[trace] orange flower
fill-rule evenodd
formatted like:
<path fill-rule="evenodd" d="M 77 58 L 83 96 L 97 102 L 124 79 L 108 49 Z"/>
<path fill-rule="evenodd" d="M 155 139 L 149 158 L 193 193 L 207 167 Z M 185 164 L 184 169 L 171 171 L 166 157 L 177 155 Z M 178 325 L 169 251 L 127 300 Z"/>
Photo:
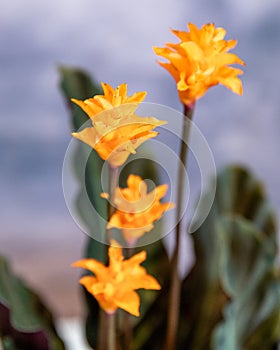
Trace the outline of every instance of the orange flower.
<path fill-rule="evenodd" d="M 109 267 L 106 266 L 94 259 L 83 259 L 72 264 L 73 267 L 81 267 L 93 272 L 94 276 L 85 276 L 80 279 L 80 283 L 94 296 L 103 310 L 109 314 L 114 313 L 118 307 L 136 316 L 139 316 L 140 299 L 135 290 L 142 289 L 147 289 L 157 290 L 162 289 L 156 279 L 147 273 L 144 267 L 139 265 L 146 259 L 146 252 L 143 251 L 124 261 L 121 248 L 116 241 L 111 241 L 111 245 L 109 248 Z"/>
<path fill-rule="evenodd" d="M 236 46 L 237 40 L 224 40 L 226 32 L 224 28 L 215 28 L 215 24 L 207 24 L 198 29 L 193 23 L 188 23 L 189 32 L 174 30 L 171 31 L 181 40 L 178 44 L 167 43 L 165 48 L 153 47 L 156 54 L 165 58 L 171 62 L 169 63 L 159 62 L 159 64 L 167 70 L 172 75 L 176 82 L 179 96 L 183 104 L 190 106 L 194 104 L 196 100 L 203 96 L 210 87 L 219 84 L 219 83 L 227 87 L 234 92 L 241 95 L 242 93 L 242 83 L 238 76 L 244 72 L 229 65 L 236 64 L 244 65 L 244 63 L 237 55 L 227 52 Z"/>
<path fill-rule="evenodd" d="M 87 99 L 83 101 L 72 98 L 71 100 L 82 108 L 85 112 L 91 118 L 103 111 L 108 110 L 121 105 L 126 104 L 131 104 L 131 111 L 135 111 L 138 106 L 145 98 L 147 92 L 138 92 L 127 98 L 127 85 L 124 83 L 118 86 L 115 90 L 109 84 L 101 83 L 104 93 L 104 95 L 96 95 L 92 98 Z"/>
<path fill-rule="evenodd" d="M 147 184 L 143 181 L 141 177 L 131 174 L 128 178 L 127 183 L 129 187 L 122 189 L 118 187 L 115 190 L 113 201 L 117 209 L 110 219 L 107 228 L 111 228 L 115 227 L 121 229 L 124 237 L 128 243 L 132 244 L 145 233 L 151 231 L 154 227 L 153 223 L 161 217 L 165 211 L 173 208 L 174 204 L 169 202 L 161 203 L 160 199 L 165 196 L 168 189 L 168 185 L 163 185 L 155 187 L 151 192 L 147 193 Z M 103 195 L 104 198 L 107 194 Z"/>
<path fill-rule="evenodd" d="M 88 115 L 91 119 L 92 127 L 86 128 L 76 133 L 71 133 L 74 137 L 84 142 L 96 150 L 101 158 L 108 161 L 112 167 L 122 166 L 130 154 L 135 154 L 138 147 L 147 140 L 156 136 L 158 132 L 153 131 L 154 127 L 167 123 L 152 117 L 138 117 L 134 113 L 138 106 L 144 98 L 146 94 L 145 92 L 139 92 L 129 97 L 126 94 L 126 84 L 122 84 L 115 90 L 107 84 L 102 84 L 104 92 L 104 96 L 98 95 L 84 101 L 72 99 L 72 101 L 79 105 Z"/>

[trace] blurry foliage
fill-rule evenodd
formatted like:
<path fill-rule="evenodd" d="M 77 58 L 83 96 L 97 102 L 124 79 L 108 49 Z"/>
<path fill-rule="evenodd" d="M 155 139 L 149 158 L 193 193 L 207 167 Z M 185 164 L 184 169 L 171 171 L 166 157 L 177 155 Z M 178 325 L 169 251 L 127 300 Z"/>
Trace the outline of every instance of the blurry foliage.
<path fill-rule="evenodd" d="M 6 260 L 0 256 L 0 335 L 4 350 L 65 350 L 64 346 L 55 329 L 53 317 L 41 300 L 38 295 L 28 288 L 23 281 L 13 274 Z"/>
<path fill-rule="evenodd" d="M 279 325 L 269 318 L 273 315 L 267 309 L 267 297 L 261 290 L 271 293 L 274 312 L 280 317 L 280 305 L 279 282 L 275 262 L 277 256 L 275 219 L 266 199 L 262 184 L 245 169 L 231 166 L 225 169 L 218 175 L 216 196 L 209 215 L 203 224 L 192 236 L 196 257 L 195 265 L 183 282 L 179 349 L 202 349 L 211 348 L 215 350 L 220 349 L 252 349 L 249 345 L 249 341 L 260 334 L 269 325 L 269 332 L 255 349 L 273 349 L 272 345 L 279 339 L 280 332 Z M 266 310 L 258 320 L 258 314 L 262 308 Z"/>
<path fill-rule="evenodd" d="M 197 261 L 182 283 L 180 325 L 177 349 L 201 350 L 208 349 L 218 350 L 261 349 L 273 350 L 280 337 L 280 279 L 276 266 L 277 246 L 275 218 L 265 196 L 262 184 L 248 171 L 239 167 L 228 167 L 218 175 L 216 197 L 209 215 L 203 224 L 192 236 Z M 161 282 L 162 289 L 159 293 L 143 293 L 140 318 L 134 318 L 133 343 L 132 350 L 163 349 L 166 322 L 170 264 L 162 240 L 145 247 L 149 256 L 146 264 L 150 273 L 154 274 Z M 71 97 L 83 99 L 100 92 L 85 71 L 64 67 L 60 69 L 61 75 L 61 86 L 68 102 Z M 100 176 L 103 163 L 93 150 L 87 162 L 87 170 L 85 176 L 86 190 L 90 200 L 103 218 L 107 215 L 106 203 L 100 199 L 101 188 Z M 97 340 L 98 316 L 99 306 L 92 296 L 86 293 L 88 307 L 87 336 L 90 345 L 94 347 Z M 151 166 L 146 166 L 144 160 L 142 164 L 131 163 L 121 175 L 120 184 L 124 186 L 124 181 L 131 170 L 145 178 L 150 178 L 156 182 L 157 175 Z M 77 205 L 82 218 L 88 229 L 95 237 L 105 231 L 105 227 L 99 227 L 86 216 L 83 206 L 83 192 L 77 197 Z M 89 237 L 85 256 L 105 261 L 103 245 Z M 71 105 L 72 127 L 77 130 L 89 118 L 75 105 Z M 126 350 L 122 345 L 122 330 L 119 329 L 119 348 Z M 74 160 L 76 173 L 79 173 L 78 165 L 80 154 Z M 81 183 L 85 180 L 80 177 Z"/>

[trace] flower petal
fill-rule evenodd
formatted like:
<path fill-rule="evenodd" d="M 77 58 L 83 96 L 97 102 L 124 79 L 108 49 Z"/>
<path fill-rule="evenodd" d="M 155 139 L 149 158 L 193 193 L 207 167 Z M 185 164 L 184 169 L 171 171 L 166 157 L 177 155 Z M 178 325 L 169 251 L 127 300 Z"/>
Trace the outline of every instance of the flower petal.
<path fill-rule="evenodd" d="M 73 267 L 80 267 L 88 270 L 92 272 L 98 277 L 108 273 L 108 268 L 98 261 L 94 259 L 83 259 L 76 262 L 71 265 Z"/>
<path fill-rule="evenodd" d="M 72 133 L 72 136 L 82 141 L 87 144 L 93 148 L 95 148 L 98 140 L 98 136 L 94 128 L 86 128 L 76 133 Z"/>
<path fill-rule="evenodd" d="M 125 293 L 117 293 L 115 297 L 115 301 L 116 305 L 131 314 L 135 316 L 140 316 L 139 310 L 140 306 L 140 298 L 138 294 L 134 291 L 130 290 Z"/>

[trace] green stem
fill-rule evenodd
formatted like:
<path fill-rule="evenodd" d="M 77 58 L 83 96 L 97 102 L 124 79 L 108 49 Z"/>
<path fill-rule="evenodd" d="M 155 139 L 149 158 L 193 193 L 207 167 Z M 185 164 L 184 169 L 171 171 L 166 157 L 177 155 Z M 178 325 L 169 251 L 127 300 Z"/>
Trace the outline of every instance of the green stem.
<path fill-rule="evenodd" d="M 108 221 L 109 221 L 115 210 L 115 208 L 113 204 L 113 201 L 115 189 L 116 188 L 118 184 L 119 168 L 117 167 L 109 167 L 109 196 L 110 200 L 108 204 Z M 109 229 L 106 229 L 106 242 L 109 246 L 110 244 L 111 233 Z"/>
<path fill-rule="evenodd" d="M 107 329 L 107 316 L 105 312 L 100 308 L 99 310 L 99 314 L 98 331 L 98 341 L 97 348 L 98 350 L 107 349 L 106 345 Z"/>
<path fill-rule="evenodd" d="M 110 314 L 105 313 L 102 309 L 100 309 L 99 316 L 98 342 L 97 350 L 116 350 L 116 325 L 115 318 L 116 320 L 115 314 Z M 108 203 L 108 221 L 114 212 L 115 208 L 113 204 L 113 199 L 116 186 L 117 188 L 119 169 L 116 167 L 109 167 L 109 197 L 110 201 Z M 105 256 L 108 257 L 108 249 L 110 244 L 111 234 L 110 230 L 106 229 L 106 250 Z"/>
<path fill-rule="evenodd" d="M 133 336 L 132 323 L 131 315 L 129 313 L 125 312 L 123 316 L 124 332 L 124 349 L 127 350 L 131 350 Z"/>
<path fill-rule="evenodd" d="M 187 160 L 188 147 L 187 142 L 189 138 L 190 126 L 190 121 L 193 115 L 194 107 L 185 106 L 184 112 L 183 125 L 180 153 L 180 160 L 182 164 L 180 164 L 178 174 L 177 201 L 177 218 L 176 235 L 175 246 L 171 262 L 171 279 L 169 299 L 168 317 L 167 321 L 166 350 L 172 350 L 176 349 L 176 340 L 179 320 L 180 302 L 181 282 L 178 269 L 179 261 L 179 255 L 181 231 L 181 213 L 183 205 L 182 200 L 183 202 L 184 177 Z"/>
<path fill-rule="evenodd" d="M 107 316 L 108 334 L 108 346 L 104 349 L 112 350 L 116 350 L 116 326 L 115 322 L 116 318 L 115 313 L 114 314 L 108 315 Z"/>
<path fill-rule="evenodd" d="M 132 345 L 133 333 L 133 328 L 131 315 L 129 313 L 125 312 L 123 315 L 123 323 L 124 335 L 123 339 L 124 343 L 124 349 L 127 350 L 131 350 Z M 126 259 L 129 259 L 133 254 L 134 248 L 132 247 L 128 247 L 130 248 L 126 248 L 125 251 Z"/>
<path fill-rule="evenodd" d="M 102 310 L 100 310 L 99 319 L 100 323 L 99 324 L 100 326 L 98 330 L 98 349 L 103 350 L 116 350 L 116 326 L 115 322 L 116 318 L 115 313 L 113 314 L 108 314 Z"/>

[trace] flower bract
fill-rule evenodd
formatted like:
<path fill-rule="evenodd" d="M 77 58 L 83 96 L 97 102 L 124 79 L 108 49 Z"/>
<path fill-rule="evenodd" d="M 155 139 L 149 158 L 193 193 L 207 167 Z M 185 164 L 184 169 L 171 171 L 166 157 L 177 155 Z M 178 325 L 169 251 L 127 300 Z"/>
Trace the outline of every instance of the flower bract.
<path fill-rule="evenodd" d="M 122 165 L 127 159 L 130 154 L 135 154 L 138 147 L 147 140 L 156 136 L 159 133 L 153 130 L 155 128 L 166 123 L 155 118 L 151 117 L 140 117 L 135 115 L 135 111 L 144 98 L 146 94 L 145 92 L 139 92 L 129 97 L 126 94 L 126 84 L 122 84 L 115 90 L 107 84 L 102 84 L 104 91 L 104 95 L 98 95 L 84 101 L 73 99 L 71 100 L 79 105 L 88 115 L 91 120 L 92 126 L 85 128 L 78 132 L 72 133 L 73 137 L 77 138 L 96 150 L 99 155 L 103 160 L 107 160 L 112 167 L 117 167 Z"/>
<path fill-rule="evenodd" d="M 162 289 L 156 279 L 147 273 L 145 268 L 140 265 L 146 258 L 146 252 L 143 251 L 125 260 L 122 254 L 122 249 L 116 241 L 112 241 L 108 251 L 109 255 L 109 266 L 106 266 L 100 262 L 94 259 L 85 259 L 75 262 L 72 266 L 86 269 L 92 272 L 95 276 L 85 276 L 80 279 L 80 283 L 94 296 L 103 310 L 109 314 L 114 313 L 119 308 L 124 310 L 135 316 L 139 316 L 140 296 L 134 291 L 139 289 L 154 290 Z"/>
<path fill-rule="evenodd" d="M 166 184 L 155 187 L 152 191 L 148 192 L 147 183 L 139 176 L 131 174 L 127 180 L 127 188 L 116 187 L 114 194 L 114 198 L 112 200 L 116 208 L 117 208 L 111 217 L 107 226 L 109 229 L 114 227 L 122 230 L 123 235 L 127 243 L 132 243 L 145 233 L 151 231 L 154 226 L 154 222 L 160 219 L 165 211 L 173 208 L 174 204 L 170 202 L 161 203 L 160 200 L 165 196 L 169 186 Z"/>
<path fill-rule="evenodd" d="M 237 40 L 223 40 L 226 34 L 226 30 L 222 28 L 216 28 L 213 23 L 203 25 L 200 30 L 193 23 L 188 23 L 189 32 L 176 30 L 172 30 L 172 33 L 176 35 L 180 41 L 179 43 L 167 43 L 165 48 L 153 47 L 156 54 L 168 60 L 170 62 L 159 62 L 159 64 L 167 70 L 172 75 L 176 82 L 179 96 L 183 104 L 189 106 L 193 106 L 196 100 L 203 96 L 209 88 L 218 84 L 222 84 L 237 94 L 242 94 L 242 83 L 238 76 L 242 74 L 243 70 L 230 66 L 234 64 L 244 65 L 244 63 L 237 55 L 227 52 L 236 46 Z"/>

